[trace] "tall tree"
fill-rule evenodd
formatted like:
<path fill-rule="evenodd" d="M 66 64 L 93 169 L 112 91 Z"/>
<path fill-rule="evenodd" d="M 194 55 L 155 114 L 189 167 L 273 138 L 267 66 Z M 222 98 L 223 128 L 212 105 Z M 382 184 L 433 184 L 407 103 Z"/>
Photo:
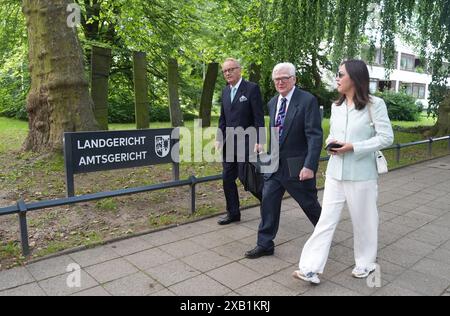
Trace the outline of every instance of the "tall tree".
<path fill-rule="evenodd" d="M 211 127 L 211 112 L 214 93 L 216 83 L 219 70 L 219 63 L 209 63 L 204 82 L 202 94 L 200 104 L 199 116 L 202 121 L 202 127 Z"/>
<path fill-rule="evenodd" d="M 31 87 L 27 101 L 27 108 L 29 116 L 29 133 L 24 145 L 25 150 L 44 151 L 62 150 L 63 132 L 97 130 L 98 126 L 93 113 L 93 102 L 89 94 L 88 83 L 84 71 L 82 52 L 77 36 L 76 30 L 68 26 L 67 21 L 68 15 L 67 8 L 71 0 L 22 0 L 23 13 L 26 17 L 28 34 Z"/>

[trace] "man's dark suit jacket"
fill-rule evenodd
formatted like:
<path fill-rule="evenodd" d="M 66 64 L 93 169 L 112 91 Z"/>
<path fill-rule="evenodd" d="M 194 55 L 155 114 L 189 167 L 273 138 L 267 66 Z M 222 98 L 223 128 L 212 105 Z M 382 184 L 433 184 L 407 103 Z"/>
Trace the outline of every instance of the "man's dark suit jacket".
<path fill-rule="evenodd" d="M 287 114 L 284 124 L 283 133 L 280 142 L 280 153 L 279 151 L 280 164 L 286 166 L 288 160 L 295 160 L 299 167 L 299 171 L 304 167 L 317 172 L 321 152 L 323 143 L 323 133 L 321 125 L 321 115 L 317 100 L 313 95 L 296 87 L 288 108 Z M 276 96 L 269 102 L 270 126 L 275 127 L 277 107 L 279 96 Z M 271 177 L 273 174 L 266 175 L 266 179 Z"/>
<path fill-rule="evenodd" d="M 255 127 L 258 132 L 260 128 L 265 126 L 264 115 L 261 94 L 259 86 L 254 83 L 242 80 L 241 84 L 232 103 L 230 98 L 231 90 L 230 84 L 222 90 L 222 98 L 221 115 L 219 121 L 219 128 L 222 132 L 224 142 L 226 142 L 226 131 L 227 127 L 234 127 L 232 128 L 242 127 L 244 130 L 250 127 Z M 263 139 L 257 139 L 258 143 L 265 144 L 265 135 Z M 250 148 L 254 145 L 250 143 Z M 253 148 L 248 149 L 252 152 Z M 237 144 L 235 142 L 235 149 Z"/>

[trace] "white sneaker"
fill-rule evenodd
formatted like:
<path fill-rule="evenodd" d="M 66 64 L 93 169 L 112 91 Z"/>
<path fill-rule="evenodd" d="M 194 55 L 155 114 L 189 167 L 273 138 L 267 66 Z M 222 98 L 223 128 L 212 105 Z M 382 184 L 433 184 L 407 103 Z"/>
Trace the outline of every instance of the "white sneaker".
<path fill-rule="evenodd" d="M 363 279 L 367 278 L 371 273 L 375 271 L 375 269 L 371 269 L 358 267 L 355 267 L 352 272 L 352 275 L 354 278 Z"/>
<path fill-rule="evenodd" d="M 316 285 L 320 284 L 320 280 L 317 273 L 309 272 L 311 273 L 304 274 L 299 270 L 295 270 L 292 275 L 295 279 L 299 279 L 310 283 Z"/>

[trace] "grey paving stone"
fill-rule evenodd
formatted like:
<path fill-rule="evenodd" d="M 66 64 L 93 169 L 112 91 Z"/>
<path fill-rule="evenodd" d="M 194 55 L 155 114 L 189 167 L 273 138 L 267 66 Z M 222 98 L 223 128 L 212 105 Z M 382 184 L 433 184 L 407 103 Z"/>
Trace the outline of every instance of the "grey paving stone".
<path fill-rule="evenodd" d="M 402 274 L 399 278 L 392 282 L 393 285 L 413 291 L 428 296 L 437 296 L 442 294 L 449 285 L 448 281 L 442 278 L 437 277 L 430 275 L 426 275 L 416 271 L 409 270 Z"/>
<path fill-rule="evenodd" d="M 416 228 L 409 227 L 403 224 L 397 224 L 390 221 L 386 222 L 384 222 L 380 227 L 383 231 L 387 231 L 389 233 L 396 234 L 405 235 L 415 230 Z"/>
<path fill-rule="evenodd" d="M 392 244 L 393 247 L 396 247 L 405 251 L 424 257 L 431 253 L 432 251 L 436 249 L 436 246 L 433 246 L 413 239 L 407 238 L 405 237 Z"/>
<path fill-rule="evenodd" d="M 219 234 L 215 231 L 216 232 L 213 232 L 202 235 L 197 236 L 190 239 L 189 240 L 200 246 L 204 247 L 206 249 L 210 249 L 223 245 L 227 244 L 235 240 L 227 236 Z"/>
<path fill-rule="evenodd" d="M 133 238 L 124 240 L 113 244 L 109 246 L 114 252 L 121 256 L 125 256 L 140 252 L 146 250 L 150 249 L 154 247 L 149 240 L 145 240 L 139 237 L 135 238 Z"/>
<path fill-rule="evenodd" d="M 95 287 L 99 285 L 93 278 L 88 275 L 85 271 L 81 270 L 80 278 L 81 282 L 81 287 L 69 287 L 67 283 L 68 278 L 73 274 L 68 273 L 68 274 L 58 276 L 48 279 L 39 282 L 39 286 L 45 291 L 47 295 L 52 296 L 66 296 L 89 289 Z"/>
<path fill-rule="evenodd" d="M 158 248 L 155 248 L 148 250 L 135 254 L 123 258 L 131 263 L 141 270 L 146 270 L 169 262 L 175 260 L 175 258 L 167 253 L 162 251 Z"/>
<path fill-rule="evenodd" d="M 445 248 L 440 248 L 427 255 L 427 259 L 428 258 L 445 263 L 446 264 L 450 265 L 450 250 L 444 249 Z"/>
<path fill-rule="evenodd" d="M 163 296 L 167 297 L 171 296 L 175 296 L 175 294 L 167 289 L 163 289 L 163 290 L 157 292 L 150 295 L 151 296 Z"/>
<path fill-rule="evenodd" d="M 255 265 L 255 260 L 247 259 L 243 259 L 239 261 L 239 263 L 257 272 L 262 275 L 267 276 L 274 273 L 284 269 L 292 265 L 287 262 L 282 260 L 275 256 L 267 256 L 259 258 L 257 263 Z"/>
<path fill-rule="evenodd" d="M 100 283 L 104 283 L 115 280 L 134 273 L 138 271 L 135 267 L 125 260 L 120 258 L 115 260 L 110 261 L 93 266 L 89 267 L 84 270 L 88 273 Z"/>
<path fill-rule="evenodd" d="M 99 286 L 97 286 L 97 287 L 73 294 L 72 296 L 94 297 L 104 297 L 111 296 L 111 294 L 106 291 L 103 287 Z"/>
<path fill-rule="evenodd" d="M 423 214 L 427 214 L 432 216 L 439 217 L 444 215 L 447 214 L 447 210 L 446 210 L 439 208 L 435 208 L 432 206 L 427 204 L 414 209 L 414 211 Z"/>
<path fill-rule="evenodd" d="M 441 246 L 444 250 L 445 249 L 450 250 L 450 240 L 446 242 Z"/>
<path fill-rule="evenodd" d="M 169 290 L 174 293 L 178 296 L 222 296 L 230 292 L 231 289 L 224 286 L 206 275 L 201 275 L 177 284 L 170 287 Z"/>
<path fill-rule="evenodd" d="M 68 256 L 63 256 L 41 261 L 27 266 L 27 269 L 33 276 L 37 281 L 40 281 L 48 278 L 67 273 L 67 269 L 69 265 L 75 263 L 74 259 L 73 259 Z"/>
<path fill-rule="evenodd" d="M 422 295 L 413 291 L 406 289 L 400 287 L 392 284 L 388 284 L 388 285 L 382 288 L 373 294 L 373 296 L 422 296 Z"/>
<path fill-rule="evenodd" d="M 351 273 L 353 268 L 351 268 L 342 272 L 331 278 L 331 281 L 334 283 L 344 287 L 352 291 L 365 295 L 371 295 L 376 292 L 379 288 L 369 286 L 368 280 L 375 275 L 371 275 L 368 279 L 357 279 L 353 277 Z M 385 286 L 389 283 L 385 280 L 381 279 L 381 285 Z"/>
<path fill-rule="evenodd" d="M 269 278 L 265 278 L 249 284 L 239 289 L 235 290 L 238 294 L 245 296 L 250 296 L 254 297 L 263 296 L 295 296 L 296 292 L 274 281 Z"/>
<path fill-rule="evenodd" d="M 116 259 L 120 256 L 110 248 L 105 246 L 101 247 L 87 250 L 75 253 L 70 255 L 71 258 L 83 268 L 101 263 L 115 259 Z"/>
<path fill-rule="evenodd" d="M 391 220 L 390 222 L 401 225 L 405 225 L 412 228 L 419 228 L 435 220 L 437 216 L 427 215 L 429 214 L 424 214 L 417 212 L 414 211 L 407 213 L 402 216 L 397 217 Z"/>
<path fill-rule="evenodd" d="M 238 241 L 237 241 L 232 242 L 232 243 L 217 247 L 213 249 L 212 250 L 217 253 L 233 260 L 238 260 L 244 258 L 245 252 L 249 250 L 253 247 Z"/>
<path fill-rule="evenodd" d="M 378 263 L 382 278 L 390 282 L 394 281 L 396 279 L 402 274 L 406 271 L 406 268 L 399 265 L 394 264 L 390 262 L 386 261 L 382 259 L 378 259 Z"/>
<path fill-rule="evenodd" d="M 205 248 L 189 240 L 182 240 L 166 245 L 160 246 L 160 249 L 166 252 L 172 256 L 176 258 L 181 258 L 186 257 L 199 252 L 206 250 Z"/>
<path fill-rule="evenodd" d="M 233 260 L 228 257 L 221 255 L 216 252 L 207 250 L 181 259 L 183 261 L 198 270 L 202 272 L 206 272 L 228 264 L 233 261 Z"/>
<path fill-rule="evenodd" d="M 411 269 L 422 273 L 428 275 L 432 275 L 437 277 L 442 278 L 447 280 L 449 285 L 450 285 L 450 264 L 448 264 L 438 261 L 433 260 L 426 258 L 424 259 L 423 259 L 411 268 Z"/>
<path fill-rule="evenodd" d="M 380 226 L 379 233 L 379 246 L 384 248 L 385 246 L 390 245 L 402 238 L 404 237 L 404 235 L 387 231 L 383 229 L 383 225 L 384 223 L 383 222 Z"/>
<path fill-rule="evenodd" d="M 387 261 L 401 266 L 407 268 L 409 268 L 415 264 L 424 257 L 423 256 L 414 254 L 403 250 L 403 249 L 393 246 L 388 246 L 380 251 L 378 257 Z"/>
<path fill-rule="evenodd" d="M 333 242 L 335 243 L 339 243 L 343 242 L 347 240 L 353 236 L 352 233 L 351 233 L 337 229 L 333 237 Z"/>
<path fill-rule="evenodd" d="M 10 270 L 2 271 L 0 274 L 0 291 L 13 288 L 16 287 L 27 284 L 27 283 L 31 283 L 35 281 L 31 274 L 25 269 L 25 268 L 21 267 L 19 268 L 15 268 Z"/>
<path fill-rule="evenodd" d="M 301 296 L 362 296 L 362 294 L 346 288 L 338 284 L 329 281 L 325 281 L 320 284 L 321 285 L 316 286 L 312 285 L 308 285 L 310 289 Z"/>
<path fill-rule="evenodd" d="M 207 233 L 216 230 L 210 226 L 206 225 L 204 225 L 200 222 L 196 222 L 196 223 L 187 224 L 185 225 L 181 225 L 178 227 L 171 229 L 172 232 L 177 235 L 181 238 L 183 239 Z"/>
<path fill-rule="evenodd" d="M 450 228 L 450 214 L 447 214 L 443 216 L 434 220 L 431 224 L 439 226 L 443 226 L 447 228 Z M 449 209 L 450 207 L 450 202 L 449 204 Z"/>
<path fill-rule="evenodd" d="M 45 292 L 41 289 L 37 283 L 33 283 L 25 285 L 12 289 L 3 291 L 0 292 L 0 296 L 46 296 Z"/>
<path fill-rule="evenodd" d="M 241 264 L 237 263 L 232 263 L 225 266 L 211 271 L 206 274 L 212 278 L 231 289 L 234 290 L 246 285 L 257 280 L 258 279 L 262 278 L 263 275 L 252 270 Z"/>
<path fill-rule="evenodd" d="M 296 239 L 289 242 L 276 247 L 275 250 L 275 256 L 283 260 L 292 264 L 298 264 L 300 257 L 301 252 L 305 243 L 307 239 L 307 235 Z"/>
<path fill-rule="evenodd" d="M 441 235 L 437 232 L 431 232 L 427 229 L 424 229 L 424 227 L 421 228 L 407 235 L 408 238 L 414 239 L 437 247 L 441 245 L 449 239 L 445 236 Z M 435 226 L 438 227 L 440 226 Z"/>
<path fill-rule="evenodd" d="M 114 296 L 146 296 L 155 293 L 164 289 L 162 285 L 157 282 L 143 273 L 139 271 L 138 273 L 113 281 L 104 285 L 105 289 Z"/>
<path fill-rule="evenodd" d="M 296 266 L 291 266 L 287 268 L 269 276 L 270 279 L 288 288 L 293 291 L 294 291 L 294 295 L 298 295 L 304 293 L 309 290 L 310 290 L 310 286 L 308 283 L 300 281 L 299 280 L 292 277 L 292 273 L 299 268 Z"/>
<path fill-rule="evenodd" d="M 328 259 L 324 271 L 323 275 L 320 277 L 326 279 L 330 279 L 337 275 L 337 274 L 342 272 L 348 269 L 354 265 L 344 264 L 332 259 Z"/>
<path fill-rule="evenodd" d="M 355 261 L 354 260 L 354 254 L 353 249 L 348 248 L 341 245 L 334 245 L 336 246 L 332 246 L 330 251 L 329 258 L 347 265 L 353 265 Z"/>
<path fill-rule="evenodd" d="M 159 246 L 171 243 L 182 239 L 181 237 L 170 230 L 163 230 L 161 231 L 152 233 L 141 237 L 144 241 L 148 242 L 152 245 Z"/>
<path fill-rule="evenodd" d="M 220 234 L 233 239 L 234 240 L 238 240 L 251 236 L 256 236 L 257 232 L 257 231 L 241 225 L 237 224 L 235 225 L 231 224 L 231 226 L 217 232 Z"/>
<path fill-rule="evenodd" d="M 146 273 L 148 274 L 157 281 L 166 287 L 168 287 L 174 284 L 181 282 L 185 280 L 196 276 L 200 274 L 200 272 L 194 268 L 181 261 L 176 260 L 157 267 L 152 268 L 147 270 Z"/>

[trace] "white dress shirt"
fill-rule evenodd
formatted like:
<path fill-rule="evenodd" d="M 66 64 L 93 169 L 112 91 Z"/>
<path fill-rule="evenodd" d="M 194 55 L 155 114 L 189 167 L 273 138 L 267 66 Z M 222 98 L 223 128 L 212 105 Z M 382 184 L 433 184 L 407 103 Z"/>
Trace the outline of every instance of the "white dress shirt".
<path fill-rule="evenodd" d="M 295 90 L 295 85 L 294 88 L 290 91 L 286 97 L 284 97 L 280 95 L 278 99 L 277 108 L 276 112 L 275 119 L 276 120 L 278 116 L 278 112 L 279 113 L 283 97 L 284 98 L 288 99 L 287 100 L 286 104 L 286 108 L 285 112 L 287 116 L 287 113 L 290 103 L 291 100 Z"/>

